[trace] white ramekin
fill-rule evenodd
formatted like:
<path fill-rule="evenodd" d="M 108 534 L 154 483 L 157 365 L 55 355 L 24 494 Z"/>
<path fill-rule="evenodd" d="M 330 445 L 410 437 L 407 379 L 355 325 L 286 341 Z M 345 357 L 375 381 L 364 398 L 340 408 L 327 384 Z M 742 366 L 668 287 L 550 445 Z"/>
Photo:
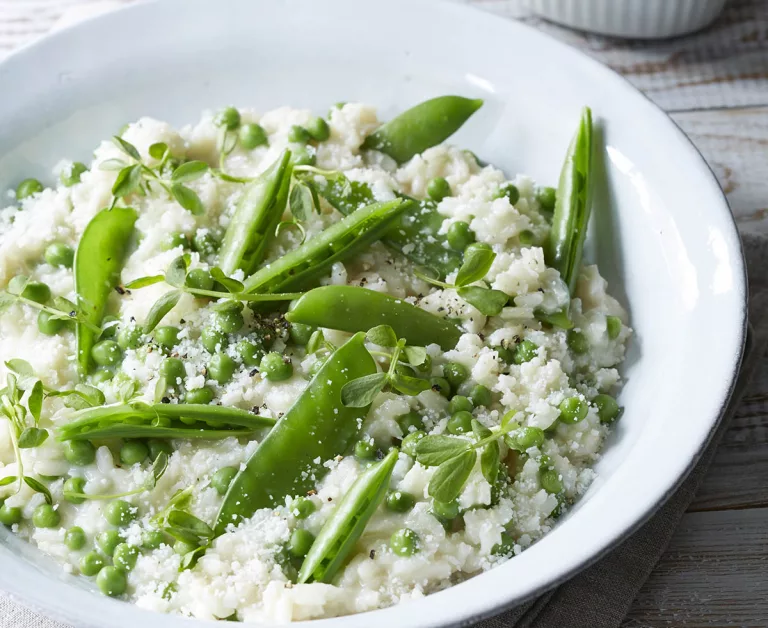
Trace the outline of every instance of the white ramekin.
<path fill-rule="evenodd" d="M 707 26 L 720 14 L 727 0 L 528 0 L 528 5 L 531 10 L 547 19 L 576 29 L 625 38 L 663 38 L 691 33 Z"/>

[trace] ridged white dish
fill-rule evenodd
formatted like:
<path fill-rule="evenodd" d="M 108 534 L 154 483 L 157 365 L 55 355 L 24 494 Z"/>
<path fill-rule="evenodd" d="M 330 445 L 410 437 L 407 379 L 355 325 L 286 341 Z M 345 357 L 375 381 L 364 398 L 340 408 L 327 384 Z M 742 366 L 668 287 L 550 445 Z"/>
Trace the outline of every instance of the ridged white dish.
<path fill-rule="evenodd" d="M 703 28 L 716 19 L 723 9 L 728 0 L 528 0 L 529 9 L 547 19 L 580 30 L 627 38 L 666 38 L 691 33 Z"/>

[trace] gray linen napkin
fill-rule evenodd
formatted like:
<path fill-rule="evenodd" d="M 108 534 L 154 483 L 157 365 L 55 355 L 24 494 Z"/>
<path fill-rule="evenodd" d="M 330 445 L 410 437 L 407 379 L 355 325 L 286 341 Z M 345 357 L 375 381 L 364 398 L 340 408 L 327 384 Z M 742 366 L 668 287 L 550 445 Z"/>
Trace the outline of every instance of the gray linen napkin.
<path fill-rule="evenodd" d="M 733 397 L 711 442 L 692 471 L 665 505 L 630 538 L 599 561 L 564 584 L 532 601 L 492 618 L 476 624 L 475 628 L 615 628 L 620 626 L 634 598 L 663 553 L 713 459 L 718 444 L 768 346 L 768 317 L 761 316 L 768 308 L 768 238 L 745 234 L 743 241 L 748 270 L 750 290 L 749 317 L 751 328 L 750 340 Z M 0 594 L 0 628 L 69 628 L 34 612 Z"/>

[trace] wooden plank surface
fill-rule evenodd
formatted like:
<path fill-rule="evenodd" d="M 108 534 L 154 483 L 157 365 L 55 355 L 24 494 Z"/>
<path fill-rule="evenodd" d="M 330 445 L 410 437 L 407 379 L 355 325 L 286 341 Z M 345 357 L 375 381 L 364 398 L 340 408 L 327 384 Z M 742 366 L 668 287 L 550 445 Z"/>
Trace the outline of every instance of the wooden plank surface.
<path fill-rule="evenodd" d="M 629 42 L 571 31 L 544 21 L 528 12 L 525 0 L 453 0 L 474 5 L 486 11 L 521 20 L 585 52 L 619 72 L 669 113 L 698 147 L 722 184 L 742 232 L 768 233 L 768 0 L 731 0 L 721 20 L 697 35 L 660 42 Z M 768 477 L 768 362 L 767 358 L 724 437 L 708 475 L 662 560 L 636 599 L 623 628 L 659 628 L 664 627 L 709 628 L 739 626 L 759 628 L 768 627 Z M 93 9 L 104 8 L 132 0 L 0 0 L 0 55 L 47 32 L 64 12 L 86 5 Z M 658 152 L 663 159 L 663 147 L 650 147 Z"/>

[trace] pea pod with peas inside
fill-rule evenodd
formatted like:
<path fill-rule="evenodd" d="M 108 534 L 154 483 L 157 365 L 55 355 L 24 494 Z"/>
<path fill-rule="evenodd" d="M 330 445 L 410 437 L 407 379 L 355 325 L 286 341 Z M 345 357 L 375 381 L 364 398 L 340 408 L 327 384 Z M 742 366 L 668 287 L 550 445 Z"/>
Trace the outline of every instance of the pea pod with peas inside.
<path fill-rule="evenodd" d="M 411 345 L 439 344 L 444 351 L 455 347 L 462 333 L 461 329 L 453 323 L 419 308 L 405 301 L 380 292 L 353 286 L 324 286 L 308 291 L 294 303 L 285 318 L 290 322 L 351 332 L 365 331 L 380 325 L 389 325 L 398 337 L 404 339 Z"/>
<path fill-rule="evenodd" d="M 398 459 L 399 452 L 394 448 L 382 461 L 370 467 L 359 476 L 325 523 L 302 564 L 298 577 L 298 583 L 315 582 L 330 583 L 347 558 L 365 529 L 366 525 L 384 499 L 388 491 L 391 476 Z"/>
<path fill-rule="evenodd" d="M 134 230 L 134 225 L 138 217 L 136 211 L 130 208 L 117 207 L 103 210 L 96 214 L 86 227 L 76 250 L 74 261 L 74 283 L 78 306 L 86 321 L 96 326 L 101 325 L 109 295 L 119 282 L 122 268 Z M 97 338 L 93 328 L 78 321 L 76 329 L 77 353 L 78 366 L 81 376 L 86 375 L 90 369 L 92 359 L 91 350 Z"/>
<path fill-rule="evenodd" d="M 376 373 L 375 363 L 364 346 L 365 334 L 359 332 L 332 354 L 294 403 L 261 443 L 231 483 L 218 514 L 214 529 L 218 535 L 224 533 L 227 527 L 251 516 L 259 509 L 283 504 L 287 496 L 303 495 L 316 488 L 316 484 L 328 470 L 323 464 L 347 451 L 356 439 L 361 424 L 370 406 L 359 408 L 346 407 L 342 402 L 341 391 L 346 382 Z"/>
<path fill-rule="evenodd" d="M 391 156 L 399 165 L 410 160 L 413 156 L 441 143 L 455 133 L 483 104 L 482 99 L 473 99 L 452 95 L 447 95 L 427 100 L 405 111 L 380 127 L 366 138 L 362 148 L 377 150 Z"/>
<path fill-rule="evenodd" d="M 329 227 L 297 248 L 260 269 L 244 281 L 244 291 L 250 293 L 272 293 L 309 287 L 327 273 L 333 263 L 343 260 L 364 249 L 379 238 L 409 206 L 409 202 L 398 199 L 387 202 L 371 204 L 355 212 Z"/>
<path fill-rule="evenodd" d="M 261 416 L 236 408 L 203 404 L 148 404 L 139 402 L 89 408 L 73 413 L 71 421 L 58 429 L 58 440 L 86 440 L 106 438 L 157 438 L 212 439 L 251 434 L 255 431 L 276 424 L 274 419 Z"/>

